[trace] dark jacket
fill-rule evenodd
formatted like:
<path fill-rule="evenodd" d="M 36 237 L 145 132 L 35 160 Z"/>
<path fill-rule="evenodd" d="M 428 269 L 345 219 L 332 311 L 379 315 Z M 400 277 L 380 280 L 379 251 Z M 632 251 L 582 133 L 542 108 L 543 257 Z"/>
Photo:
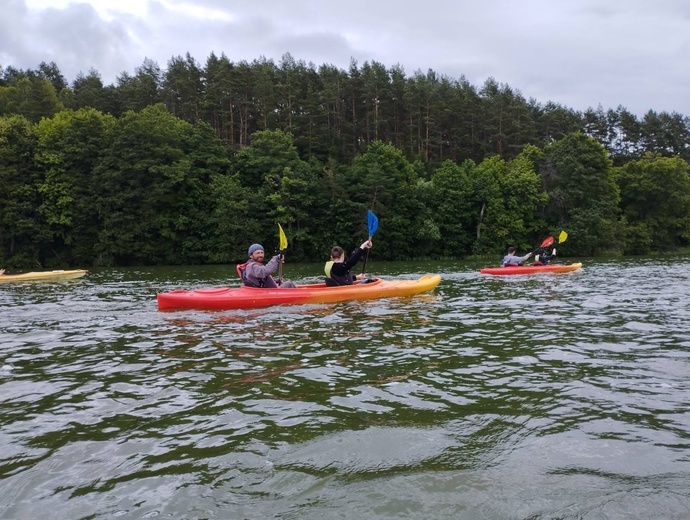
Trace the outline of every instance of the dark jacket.
<path fill-rule="evenodd" d="M 330 261 L 326 263 L 325 269 L 326 275 L 325 282 L 327 286 L 353 285 L 354 279 L 351 272 L 351 268 L 354 267 L 361 258 L 364 250 L 360 248 L 356 248 L 345 262 L 336 262 Z"/>
<path fill-rule="evenodd" d="M 556 254 L 553 253 L 553 251 L 549 254 L 545 248 L 538 248 L 535 253 L 534 261 L 532 265 L 545 265 L 549 263 L 552 259 L 556 258 Z"/>

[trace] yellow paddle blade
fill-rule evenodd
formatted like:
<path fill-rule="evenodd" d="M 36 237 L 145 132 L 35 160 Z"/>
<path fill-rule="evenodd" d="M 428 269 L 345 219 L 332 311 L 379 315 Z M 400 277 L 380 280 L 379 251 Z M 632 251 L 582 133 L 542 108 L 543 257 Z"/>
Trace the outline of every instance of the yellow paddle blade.
<path fill-rule="evenodd" d="M 278 224 L 279 232 L 279 250 L 282 251 L 284 250 L 288 247 L 288 243 L 287 238 L 280 224 Z"/>
<path fill-rule="evenodd" d="M 559 235 L 559 244 L 564 242 L 567 239 L 568 235 L 564 230 L 562 230 Z"/>

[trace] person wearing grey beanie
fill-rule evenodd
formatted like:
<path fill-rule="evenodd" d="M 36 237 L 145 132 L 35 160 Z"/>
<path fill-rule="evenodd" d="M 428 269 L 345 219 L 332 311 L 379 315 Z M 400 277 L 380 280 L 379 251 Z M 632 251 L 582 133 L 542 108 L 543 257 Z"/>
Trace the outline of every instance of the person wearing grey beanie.
<path fill-rule="evenodd" d="M 274 256 L 264 265 L 264 249 L 261 244 L 255 243 L 249 247 L 248 252 L 249 260 L 239 268 L 244 285 L 251 287 L 266 288 L 295 288 L 296 286 L 291 280 L 283 280 L 282 284 L 277 283 L 271 275 L 278 267 L 280 263 L 284 263 L 284 255 L 278 254 Z"/>
<path fill-rule="evenodd" d="M 251 257 L 254 252 L 259 250 L 264 251 L 263 245 L 256 243 L 250 246 L 248 250 L 248 255 L 251 259 Z"/>

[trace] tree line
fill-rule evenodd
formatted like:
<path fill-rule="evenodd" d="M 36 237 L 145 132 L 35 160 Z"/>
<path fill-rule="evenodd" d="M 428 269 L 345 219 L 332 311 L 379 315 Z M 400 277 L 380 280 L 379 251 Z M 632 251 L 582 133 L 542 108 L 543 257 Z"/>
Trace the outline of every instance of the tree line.
<path fill-rule="evenodd" d="M 162 102 L 172 114 L 189 123 L 207 122 L 223 142 L 236 151 L 247 145 L 256 131 L 279 129 L 292 134 L 301 157 L 349 163 L 373 141 L 390 142 L 411 161 L 420 160 L 426 167 L 436 167 L 447 159 L 459 162 L 469 158 L 478 163 L 493 154 L 510 161 L 528 144 L 543 147 L 577 130 L 595 138 L 607 151 L 617 166 L 651 153 L 690 159 L 690 119 L 678 113 L 649 111 L 640 118 L 620 105 L 617 109 L 590 108 L 582 113 L 556 103 L 526 99 L 519 90 L 490 78 L 478 88 L 466 80 L 418 71 L 408 76 L 399 64 L 389 68 L 375 61 L 359 64 L 353 60 L 347 71 L 327 64 L 316 67 L 285 54 L 277 64 L 267 59 L 235 62 L 212 53 L 203 66 L 189 55 L 170 58 L 165 70 L 148 58 L 133 73 L 121 72 L 114 84 L 105 85 L 96 69 L 80 75 L 69 85 L 55 63 L 42 63 L 35 69 L 0 68 L 0 115 L 21 114 L 34 123 L 65 109 L 91 107 L 117 118 L 130 110 L 136 111 Z"/>
<path fill-rule="evenodd" d="M 0 266 L 117 265 L 233 262 L 245 258 L 248 243 L 277 244 L 277 223 L 281 224 L 290 238 L 289 256 L 295 260 L 322 260 L 334 243 L 349 248 L 366 235 L 366 208 L 378 214 L 377 257 L 384 259 L 500 254 L 509 244 L 531 250 L 545 236 L 567 228 L 570 237 L 560 250 L 578 256 L 605 252 L 642 253 L 687 247 L 690 236 L 689 124 L 683 115 L 649 112 L 640 120 L 624 109 L 578 112 L 550 103 L 543 105 L 489 79 L 481 89 L 430 72 L 406 77 L 400 67 L 353 63 L 348 71 L 298 62 L 286 54 L 278 66 L 269 60 L 236 63 L 211 55 L 203 69 L 189 55 L 172 59 L 165 72 L 148 59 L 133 75 L 121 74 L 116 85 L 104 86 L 95 70 L 68 85 L 55 64 L 42 64 L 35 70 L 3 69 L 0 85 Z"/>

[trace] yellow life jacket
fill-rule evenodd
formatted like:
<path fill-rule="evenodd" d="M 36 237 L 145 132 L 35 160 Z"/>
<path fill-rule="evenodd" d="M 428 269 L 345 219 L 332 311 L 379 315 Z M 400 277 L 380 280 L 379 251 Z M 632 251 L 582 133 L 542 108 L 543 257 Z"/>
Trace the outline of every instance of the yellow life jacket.
<path fill-rule="evenodd" d="M 330 261 L 326 262 L 324 269 L 325 274 L 327 278 L 331 278 L 331 270 L 333 266 L 334 262 L 335 261 Z"/>

